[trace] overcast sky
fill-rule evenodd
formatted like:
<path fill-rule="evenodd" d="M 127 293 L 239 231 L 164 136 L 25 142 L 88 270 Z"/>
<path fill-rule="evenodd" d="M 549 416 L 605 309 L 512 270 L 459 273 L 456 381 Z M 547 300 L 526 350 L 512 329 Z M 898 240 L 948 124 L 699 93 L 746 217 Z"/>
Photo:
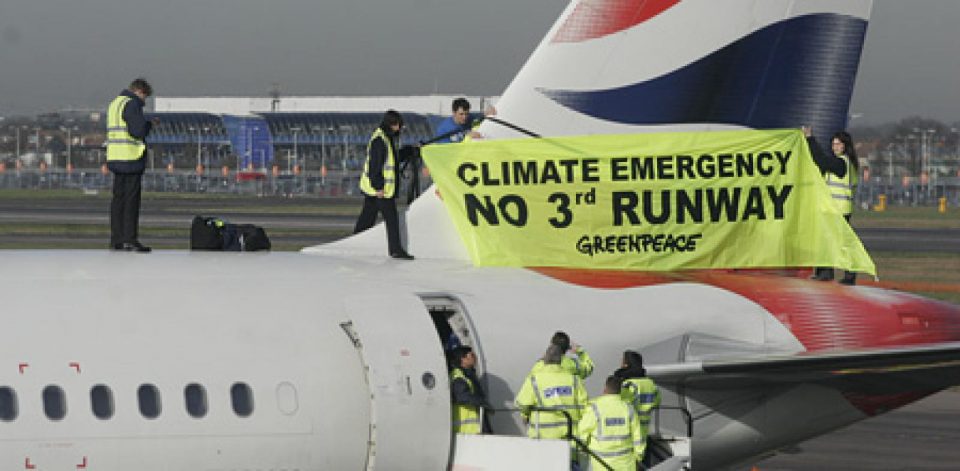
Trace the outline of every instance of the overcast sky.
<path fill-rule="evenodd" d="M 499 95 L 566 4 L 563 0 L 0 0 L 0 115 L 33 114 L 67 108 L 101 108 L 136 75 L 149 77 L 158 95 L 177 96 L 214 95 L 265 95 L 275 81 L 286 95 L 348 95 L 458 93 L 477 95 Z M 960 121 L 960 0 L 876 0 L 851 111 L 862 114 L 857 123 L 892 121 L 910 115 L 922 115 L 950 122 Z"/>

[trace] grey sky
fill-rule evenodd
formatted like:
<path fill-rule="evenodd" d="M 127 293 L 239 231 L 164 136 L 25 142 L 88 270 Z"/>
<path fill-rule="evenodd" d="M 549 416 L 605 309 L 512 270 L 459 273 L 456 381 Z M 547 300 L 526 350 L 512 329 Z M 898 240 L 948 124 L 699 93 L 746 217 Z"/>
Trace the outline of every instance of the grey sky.
<path fill-rule="evenodd" d="M 283 94 L 295 95 L 343 95 L 448 93 L 499 94 L 566 4 L 566 0 L 154 0 L 0 0 L 0 114 L 32 114 L 69 107 L 88 108 L 104 106 L 133 76 L 147 75 L 160 95 L 265 95 L 273 82 L 279 83 Z M 960 47 L 960 2 L 953 0 L 898 1 L 876 0 L 852 110 L 863 115 L 862 122 L 879 122 L 919 114 L 951 122 L 960 120 L 960 63 L 955 56 Z"/>

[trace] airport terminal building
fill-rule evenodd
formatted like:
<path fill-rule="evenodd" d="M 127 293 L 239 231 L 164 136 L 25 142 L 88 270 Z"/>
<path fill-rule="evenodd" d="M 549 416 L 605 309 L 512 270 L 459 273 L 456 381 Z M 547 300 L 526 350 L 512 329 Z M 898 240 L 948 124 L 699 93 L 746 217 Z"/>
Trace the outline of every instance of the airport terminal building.
<path fill-rule="evenodd" d="M 148 100 L 148 116 L 161 119 L 148 139 L 147 168 L 143 187 L 149 191 L 226 192 L 312 196 L 357 195 L 357 179 L 365 157 L 367 141 L 387 108 L 402 112 L 407 123 L 402 143 L 410 144 L 431 139 L 438 124 L 451 114 L 450 105 L 459 95 L 382 96 L 271 96 L 253 97 L 156 97 Z M 104 164 L 105 111 L 86 109 L 43 114 L 31 121 L 7 120 L 0 129 L 0 189 L 55 188 L 109 189 L 112 180 Z M 877 205 L 881 194 L 888 203 L 898 205 L 938 204 L 942 196 L 952 205 L 960 205 L 960 175 L 956 163 L 960 157 L 960 148 L 927 145 L 905 140 L 882 149 L 867 141 L 859 151 L 864 172 L 856 196 L 859 207 Z M 925 159 L 938 170 L 929 180 L 909 168 L 910 156 Z M 477 117 L 488 107 L 495 106 L 498 97 L 467 96 Z M 426 185 L 430 181 L 424 177 L 419 184 Z"/>
<path fill-rule="evenodd" d="M 190 163 L 209 169 L 227 167 L 248 170 L 277 168 L 279 172 L 295 171 L 302 172 L 358 169 L 362 165 L 368 136 L 377 126 L 385 109 L 396 109 L 404 115 L 407 127 L 402 141 L 408 144 L 429 139 L 438 123 L 450 113 L 451 102 L 460 95 L 429 95 L 424 96 L 336 97 L 158 97 L 153 100 L 151 116 L 159 117 L 161 122 L 148 139 L 157 160 L 164 166 L 173 165 L 178 168 Z M 468 97 L 477 112 L 494 101 L 487 97 Z"/>
<path fill-rule="evenodd" d="M 406 123 L 401 143 L 413 144 L 431 139 L 437 125 L 450 114 L 452 101 L 461 95 L 331 97 L 275 97 L 157 97 L 148 99 L 146 117 L 160 119 L 147 140 L 147 170 L 143 184 L 147 191 L 252 192 L 259 194 L 309 195 L 324 196 L 356 193 L 357 176 L 364 162 L 369 136 L 379 124 L 385 110 L 394 109 L 402 113 Z M 14 125 L 12 153 L 7 159 L 0 158 L 0 188 L 66 188 L 107 189 L 111 182 L 105 163 L 104 110 L 87 110 L 48 114 L 35 122 Z M 493 104 L 496 98 L 467 96 L 478 117 L 484 108 Z"/>

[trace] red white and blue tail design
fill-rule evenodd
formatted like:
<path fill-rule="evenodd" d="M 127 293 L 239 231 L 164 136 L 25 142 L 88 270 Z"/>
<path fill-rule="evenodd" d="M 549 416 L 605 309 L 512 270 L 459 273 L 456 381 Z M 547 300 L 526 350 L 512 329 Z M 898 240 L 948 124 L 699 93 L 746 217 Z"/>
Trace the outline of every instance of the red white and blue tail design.
<path fill-rule="evenodd" d="M 839 1 L 809 0 L 584 0 L 572 2 L 504 93 L 497 106 L 500 119 L 543 136 L 655 131 L 798 127 L 807 123 L 824 135 L 844 128 L 872 2 L 868 0 Z M 486 122 L 480 132 L 491 138 L 520 136 L 498 123 Z"/>
<path fill-rule="evenodd" d="M 567 7 L 497 103 L 498 119 L 544 136 L 751 128 L 778 128 L 811 125 L 818 134 L 827 135 L 844 127 L 872 1 L 864 0 L 575 0 Z M 408 249 L 418 257 L 469 260 L 466 251 L 435 192 L 425 192 L 406 213 Z M 382 257 L 385 251 L 383 230 L 372 230 L 334 243 L 308 248 L 307 252 L 365 254 Z M 487 138 L 524 137 L 520 132 L 488 119 L 479 130 Z"/>

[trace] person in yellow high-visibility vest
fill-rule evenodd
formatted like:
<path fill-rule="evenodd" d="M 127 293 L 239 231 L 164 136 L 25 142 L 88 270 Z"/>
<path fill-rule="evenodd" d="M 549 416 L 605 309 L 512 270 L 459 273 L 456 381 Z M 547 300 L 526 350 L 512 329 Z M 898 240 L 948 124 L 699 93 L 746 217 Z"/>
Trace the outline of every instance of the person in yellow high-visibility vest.
<path fill-rule="evenodd" d="M 476 355 L 469 346 L 461 346 L 453 349 L 451 362 L 453 367 L 450 374 L 451 401 L 453 406 L 452 422 L 454 433 L 469 434 L 491 433 L 491 430 L 487 416 L 481 417 L 481 409 L 488 413 L 493 412 L 486 399 L 484 391 L 476 375 Z"/>
<path fill-rule="evenodd" d="M 595 455 L 602 459 L 613 471 L 635 471 L 644 454 L 646 443 L 646 435 L 635 410 L 621 398 L 621 380 L 615 376 L 611 376 L 606 379 L 603 395 L 593 400 L 585 409 L 583 417 L 579 423 L 579 437 Z M 598 462 L 596 458 L 591 457 L 593 471 L 608 469 Z"/>
<path fill-rule="evenodd" d="M 382 215 L 386 227 L 388 243 L 388 253 L 392 258 L 413 261 L 414 257 L 405 251 L 401 244 L 399 229 L 399 219 L 396 203 L 397 189 L 399 185 L 397 168 L 399 154 L 398 141 L 403 125 L 401 114 L 394 110 L 388 110 L 383 116 L 380 126 L 372 133 L 367 148 L 367 155 L 359 185 L 365 196 L 362 209 L 354 228 L 354 233 L 362 232 L 375 225 L 378 212 Z"/>
<path fill-rule="evenodd" d="M 543 358 L 544 366 L 535 372 L 531 372 L 525 380 L 515 399 L 515 403 L 521 410 L 522 419 L 528 424 L 528 435 L 532 438 L 552 438 L 557 439 L 566 438 L 568 423 L 565 416 L 561 411 L 566 411 L 572 419 L 572 433 L 576 434 L 576 424 L 579 420 L 588 397 L 581 379 L 561 367 L 562 349 L 556 345 L 550 345 Z M 533 408 L 550 409 L 546 411 L 534 411 Z"/>
<path fill-rule="evenodd" d="M 849 223 L 853 212 L 854 198 L 858 182 L 859 164 L 855 147 L 850 134 L 844 131 L 838 131 L 832 136 L 831 143 L 832 155 L 826 154 L 817 143 L 809 127 L 804 127 L 803 131 L 807 138 L 812 157 L 824 176 L 833 201 Z M 834 279 L 834 270 L 830 267 L 817 267 L 814 272 L 813 279 L 824 281 L 830 281 Z M 847 285 L 855 285 L 857 273 L 846 271 L 839 283 Z"/>
<path fill-rule="evenodd" d="M 150 252 L 151 248 L 141 244 L 138 238 L 138 230 L 142 184 L 142 177 L 145 170 L 146 138 L 152 130 L 152 123 L 145 119 L 143 111 L 146 98 L 152 95 L 152 87 L 144 78 L 137 78 L 110 103 L 107 112 L 107 166 L 113 174 L 113 195 L 110 214 L 111 236 L 110 249 L 123 251 Z"/>
<path fill-rule="evenodd" d="M 577 436 L 577 425 L 582 415 L 583 409 L 589 398 L 580 377 L 562 368 L 563 349 L 552 343 L 547 349 L 543 358 L 544 366 L 529 374 L 525 379 L 515 399 L 515 403 L 520 410 L 522 420 L 527 424 L 529 437 L 540 439 L 569 439 Z M 577 466 L 577 455 L 571 441 L 571 460 L 573 465 Z"/>
<path fill-rule="evenodd" d="M 645 436 L 648 432 L 651 419 L 651 412 L 660 405 L 661 397 L 658 386 L 646 374 L 642 356 L 637 352 L 628 350 L 623 353 L 622 367 L 614 372 L 614 375 L 622 380 L 622 391 L 621 395 L 624 401 L 633 406 L 636 412 Z"/>

